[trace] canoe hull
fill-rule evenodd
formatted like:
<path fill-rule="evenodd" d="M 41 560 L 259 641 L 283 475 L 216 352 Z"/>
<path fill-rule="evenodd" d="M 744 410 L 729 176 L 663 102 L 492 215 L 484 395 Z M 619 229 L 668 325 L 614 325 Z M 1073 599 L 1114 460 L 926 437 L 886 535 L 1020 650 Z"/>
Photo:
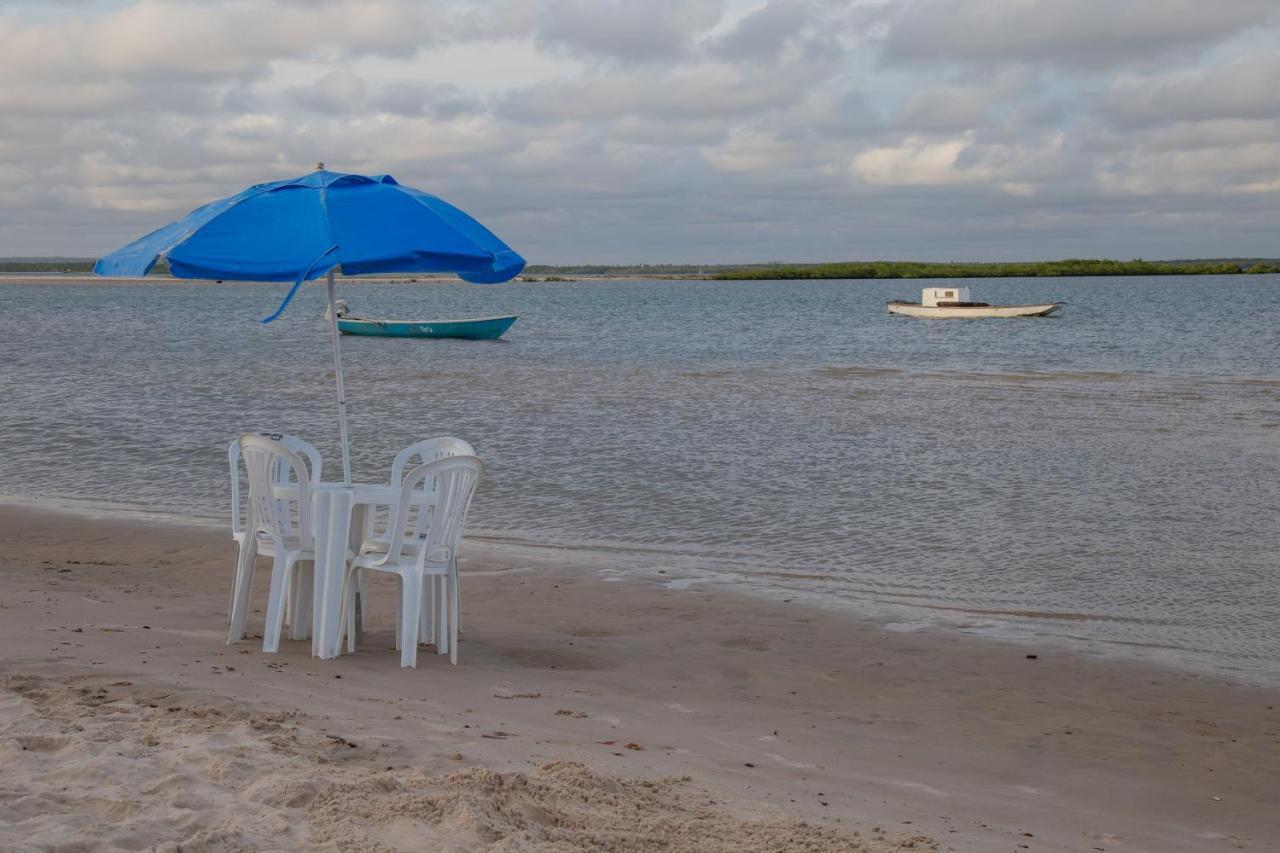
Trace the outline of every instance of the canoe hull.
<path fill-rule="evenodd" d="M 397 321 L 384 321 L 355 318 L 339 318 L 337 324 L 340 332 L 347 335 L 410 338 L 453 338 L 473 340 L 492 340 L 500 338 L 517 319 L 516 315 L 503 315 L 493 317 L 457 320 Z"/>
<path fill-rule="evenodd" d="M 953 318 L 966 319 L 991 318 L 1031 317 L 1049 316 L 1062 309 L 1066 304 L 1061 302 L 1019 305 L 949 306 L 925 306 L 918 303 L 898 302 L 888 302 L 887 309 L 889 313 L 912 317 L 934 319 L 949 319 Z"/>

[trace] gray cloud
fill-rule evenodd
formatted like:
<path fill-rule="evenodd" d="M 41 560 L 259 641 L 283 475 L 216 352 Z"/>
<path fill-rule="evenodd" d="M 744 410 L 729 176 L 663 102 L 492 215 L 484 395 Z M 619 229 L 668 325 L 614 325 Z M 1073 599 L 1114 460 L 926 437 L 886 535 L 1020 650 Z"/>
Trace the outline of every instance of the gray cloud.
<path fill-rule="evenodd" d="M 812 4 L 803 0 L 771 0 L 766 4 L 751 12 L 738 23 L 735 28 L 720 39 L 715 46 L 717 52 L 728 58 L 749 61 L 777 60 L 788 40 L 800 34 L 811 19 L 813 12 Z"/>
<path fill-rule="evenodd" d="M 656 60 L 688 55 L 696 39 L 719 20 L 721 11 L 720 0 L 650 0 L 640 3 L 623 0 L 546 0 L 536 25 L 536 37 L 541 44 L 565 49 L 575 53 L 627 60 Z"/>
<path fill-rule="evenodd" d="M 783 0 L 680 4 L 452 0 L 296 3 L 282 0 L 167 3 L 141 0 L 73 8 L 30 4 L 5 7 L 0 41 L 0 255 L 101 253 L 208 200 L 259 181 L 302 173 L 318 160 L 347 171 L 388 172 L 472 210 L 534 261 L 834 259 L 848 256 L 989 258 L 1105 254 L 1163 256 L 1273 254 L 1280 220 L 1280 119 L 1274 4 L 1134 0 L 914 2 Z"/>
<path fill-rule="evenodd" d="M 1033 81 L 1025 74 L 1013 70 L 968 80 L 958 79 L 920 90 L 911 95 L 894 118 L 895 125 L 906 130 L 925 132 L 945 132 L 962 131 L 986 126 L 990 121 L 990 115 L 994 107 L 1008 104 L 1028 91 Z"/>
<path fill-rule="evenodd" d="M 891 17 L 885 44 L 887 57 L 894 61 L 933 62 L 958 60 L 985 63 L 1003 60 L 1103 67 L 1146 60 L 1152 55 L 1177 49 L 1204 48 L 1243 30 L 1273 23 L 1280 12 L 1273 0 L 1231 0 L 1227 2 L 1204 2 L 1200 0 L 903 0 Z"/>
<path fill-rule="evenodd" d="M 448 119 L 480 113 L 484 108 L 484 98 L 463 91 L 452 85 L 412 81 L 396 81 L 383 86 L 372 102 L 376 109 L 404 116 L 432 116 Z"/>
<path fill-rule="evenodd" d="M 1273 43 L 1221 65 L 1120 76 L 1113 82 L 1104 107 L 1112 121 L 1125 125 L 1156 125 L 1174 121 L 1197 121 L 1213 119 L 1280 119 L 1280 44 Z"/>
<path fill-rule="evenodd" d="M 786 104 L 794 98 L 795 78 L 790 72 L 755 69 L 734 64 L 703 62 L 658 69 L 641 69 L 595 74 L 581 80 L 566 81 L 515 91 L 509 98 L 506 110 L 511 116 L 536 120 L 599 119 L 640 115 L 661 119 L 680 118 L 699 120 L 708 117 L 727 117 L 753 114 Z"/>
<path fill-rule="evenodd" d="M 337 70 L 328 73 L 308 85 L 290 88 L 286 93 L 286 97 L 305 109 L 317 112 L 338 115 L 360 110 L 365 107 L 367 87 L 363 79 L 349 70 Z"/>

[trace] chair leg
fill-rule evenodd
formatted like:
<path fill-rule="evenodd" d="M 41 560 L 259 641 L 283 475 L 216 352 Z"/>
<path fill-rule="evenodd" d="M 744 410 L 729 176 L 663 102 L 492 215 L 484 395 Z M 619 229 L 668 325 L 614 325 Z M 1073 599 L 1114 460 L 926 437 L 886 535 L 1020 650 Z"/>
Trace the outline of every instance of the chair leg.
<path fill-rule="evenodd" d="M 356 640 L 354 626 L 355 620 L 356 570 L 347 570 L 344 575 L 339 597 L 339 606 L 338 621 L 340 626 L 340 631 L 337 641 L 337 649 L 340 654 L 343 639 L 345 635 L 349 653 L 354 653 Z"/>
<path fill-rule="evenodd" d="M 436 615 L 435 619 L 437 654 L 443 655 L 449 652 L 449 641 L 448 628 L 449 622 L 447 605 L 449 586 L 447 576 L 438 576 L 439 590 L 436 602 Z"/>
<path fill-rule="evenodd" d="M 423 633 L 425 637 L 424 643 L 435 644 L 437 640 L 437 618 L 438 580 L 437 576 L 431 576 L 425 588 L 424 597 L 423 621 L 424 627 Z"/>
<path fill-rule="evenodd" d="M 356 650 L 358 628 L 357 619 L 363 620 L 363 610 L 357 616 L 357 599 L 359 595 L 360 577 L 363 573 L 357 571 L 355 577 L 349 579 L 350 586 L 348 594 L 344 599 L 347 610 L 347 617 L 346 621 L 348 653 L 354 654 Z M 360 606 L 363 607 L 363 598 L 360 598 Z"/>
<path fill-rule="evenodd" d="M 401 613 L 403 621 L 401 628 L 401 667 L 416 667 L 418 628 L 421 612 L 421 601 L 422 577 L 416 572 L 410 572 L 402 577 Z"/>
<path fill-rule="evenodd" d="M 314 562 L 298 561 L 290 575 L 290 594 L 286 602 L 291 606 L 292 615 L 286 614 L 290 628 L 289 637 L 293 640 L 305 640 L 310 636 L 314 573 Z"/>
<path fill-rule="evenodd" d="M 236 573 L 233 584 L 231 603 L 228 622 L 229 626 L 227 643 L 232 644 L 244 638 L 252 590 L 252 585 L 256 559 L 256 544 L 249 543 L 240 549 Z"/>
<path fill-rule="evenodd" d="M 421 613 L 417 627 L 417 643 L 421 646 L 427 646 L 434 641 L 434 631 L 435 625 L 434 614 L 431 608 L 435 607 L 435 578 L 426 578 L 426 583 L 422 584 L 422 594 L 419 609 Z"/>
<path fill-rule="evenodd" d="M 457 596 L 460 609 L 460 588 L 459 573 L 457 557 L 455 555 L 451 561 L 449 575 L 453 582 L 457 587 Z M 457 628 L 460 630 L 460 621 Z M 460 612 L 458 616 L 460 620 Z"/>
<path fill-rule="evenodd" d="M 360 635 L 363 636 L 366 628 L 365 618 L 367 613 L 368 591 L 368 572 L 362 571 L 359 574 L 359 582 L 358 591 L 360 602 L 359 622 L 358 625 Z"/>
<path fill-rule="evenodd" d="M 232 615 L 235 608 L 236 594 L 240 579 L 245 553 L 249 545 L 250 540 L 247 537 L 238 543 L 236 564 L 233 577 L 229 598 L 226 620 L 226 624 L 230 626 L 232 619 Z"/>
<path fill-rule="evenodd" d="M 313 559 L 308 564 L 308 570 L 304 577 L 300 599 L 301 615 L 299 620 L 302 626 L 301 639 L 309 638 L 314 628 L 314 598 L 315 564 Z"/>
<path fill-rule="evenodd" d="M 404 582 L 402 577 L 400 580 L 400 592 L 395 611 L 395 649 L 398 651 L 402 650 L 402 627 L 404 623 Z"/>
<path fill-rule="evenodd" d="M 275 654 L 278 650 L 283 619 L 288 574 L 292 566 L 292 561 L 283 554 L 282 550 L 278 548 L 272 570 L 271 581 L 263 643 L 263 652 Z"/>
<path fill-rule="evenodd" d="M 451 664 L 456 666 L 458 662 L 458 636 L 460 613 L 460 584 L 456 569 L 449 574 L 450 600 L 450 656 Z"/>

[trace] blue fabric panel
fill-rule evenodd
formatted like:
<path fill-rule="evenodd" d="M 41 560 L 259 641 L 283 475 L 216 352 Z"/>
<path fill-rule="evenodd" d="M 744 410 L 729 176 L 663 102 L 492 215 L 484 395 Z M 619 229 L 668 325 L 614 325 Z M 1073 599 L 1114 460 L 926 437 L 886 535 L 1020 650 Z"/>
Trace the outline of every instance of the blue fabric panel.
<path fill-rule="evenodd" d="M 397 185 L 374 183 L 333 183 L 324 194 L 344 274 L 386 272 L 456 272 L 488 269 L 492 265 L 493 253 L 471 241 L 463 232 L 418 204 Z"/>
<path fill-rule="evenodd" d="M 319 189 L 291 186 L 263 193 L 242 201 L 217 215 L 166 254 L 175 274 L 183 277 L 267 281 L 294 281 L 322 253 L 334 244 L 319 196 Z M 310 276 L 323 275 L 326 270 L 322 269 Z"/>
<path fill-rule="evenodd" d="M 93 270 L 95 274 L 106 276 L 136 277 L 145 275 L 154 265 L 158 258 L 220 213 L 236 204 L 249 195 L 260 192 L 259 188 L 253 187 L 233 196 L 211 202 L 193 211 L 183 218 L 162 227 L 101 258 L 96 262 Z"/>
<path fill-rule="evenodd" d="M 256 185 L 236 195 L 210 203 L 98 260 L 94 272 L 109 276 L 144 276 L 160 257 L 166 257 L 175 276 L 189 278 L 298 282 L 320 277 L 339 263 L 347 274 L 387 272 L 452 272 L 475 283 L 495 283 L 511 279 L 523 269 L 525 260 L 472 217 L 434 196 L 399 184 L 390 175 L 368 176 L 318 171 L 292 179 Z"/>

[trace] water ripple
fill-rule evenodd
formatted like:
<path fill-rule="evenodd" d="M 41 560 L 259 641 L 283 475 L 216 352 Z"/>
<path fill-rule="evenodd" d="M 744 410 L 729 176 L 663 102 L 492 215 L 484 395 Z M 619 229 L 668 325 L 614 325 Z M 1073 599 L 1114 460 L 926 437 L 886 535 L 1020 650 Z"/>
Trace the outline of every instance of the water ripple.
<path fill-rule="evenodd" d="M 637 562 L 714 572 L 729 583 L 869 607 L 914 607 L 914 618 L 954 619 L 973 630 L 1013 622 L 1121 648 L 1162 647 L 1258 678 L 1280 679 L 1277 576 L 1280 362 L 1268 313 L 1276 282 L 1262 276 L 1239 279 L 980 282 L 984 298 L 1014 302 L 1068 296 L 1071 304 L 1059 322 L 927 323 L 884 316 L 884 299 L 910 294 L 920 283 L 849 282 L 727 283 L 615 282 L 500 287 L 343 283 L 343 295 L 357 311 L 389 316 L 474 315 L 515 310 L 522 317 L 502 344 L 344 339 L 357 479 L 382 480 L 396 449 L 423 436 L 451 432 L 474 442 L 490 470 L 475 505 L 476 530 L 544 544 L 578 543 L 640 554 Z M 3 339 L 1 492 L 98 499 L 214 518 L 225 512 L 225 441 L 241 430 L 268 427 L 299 433 L 322 447 L 331 477 L 338 469 L 331 368 L 319 287 L 305 288 L 285 318 L 266 328 L 254 321 L 277 300 L 281 286 L 178 284 L 9 284 L 3 290 L 17 318 Z"/>

